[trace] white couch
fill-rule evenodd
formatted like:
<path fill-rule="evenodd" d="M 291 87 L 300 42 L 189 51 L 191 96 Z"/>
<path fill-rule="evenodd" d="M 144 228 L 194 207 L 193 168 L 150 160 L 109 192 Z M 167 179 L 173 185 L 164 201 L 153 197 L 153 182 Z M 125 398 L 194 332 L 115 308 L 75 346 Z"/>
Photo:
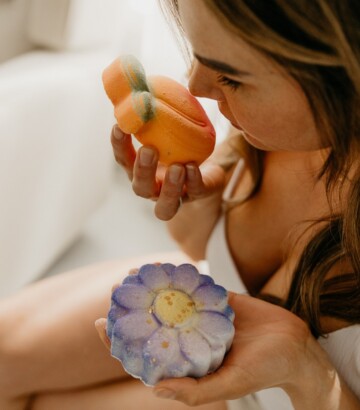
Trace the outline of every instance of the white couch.
<path fill-rule="evenodd" d="M 0 0 L 0 256 L 0 297 L 8 294 L 40 276 L 50 265 L 76 238 L 91 214 L 102 204 L 109 190 L 114 163 L 108 136 L 114 120 L 111 107 L 102 89 L 101 74 L 104 67 L 120 52 L 135 52 L 140 43 L 141 29 L 133 30 L 130 38 L 126 35 L 119 36 L 120 25 L 125 33 L 129 16 L 139 11 L 130 7 L 129 0 Z"/>
<path fill-rule="evenodd" d="M 111 186 L 112 171 L 115 167 L 108 136 L 114 120 L 111 105 L 102 89 L 101 72 L 118 54 L 133 53 L 141 60 L 149 74 L 165 74 L 183 82 L 186 67 L 158 7 L 157 0 L 0 0 L 0 261 L 0 298 L 41 276 L 53 263 L 79 236 L 92 213 L 101 206 Z M 202 100 L 218 132 L 218 140 L 226 132 L 215 104 Z M 121 212 L 119 203 L 119 213 L 131 217 L 128 209 Z M 137 241 L 139 251 L 147 245 Z"/>

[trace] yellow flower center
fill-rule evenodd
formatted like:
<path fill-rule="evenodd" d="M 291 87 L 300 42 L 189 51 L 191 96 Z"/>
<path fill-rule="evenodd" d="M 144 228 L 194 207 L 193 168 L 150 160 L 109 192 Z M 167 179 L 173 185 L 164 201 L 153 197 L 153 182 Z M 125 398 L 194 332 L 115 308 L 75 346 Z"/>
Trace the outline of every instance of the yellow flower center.
<path fill-rule="evenodd" d="M 153 310 L 158 319 L 164 324 L 170 327 L 176 327 L 183 324 L 191 318 L 195 311 L 195 305 L 191 298 L 188 295 L 181 291 L 175 290 L 164 290 L 159 293 L 155 299 L 153 307 Z"/>

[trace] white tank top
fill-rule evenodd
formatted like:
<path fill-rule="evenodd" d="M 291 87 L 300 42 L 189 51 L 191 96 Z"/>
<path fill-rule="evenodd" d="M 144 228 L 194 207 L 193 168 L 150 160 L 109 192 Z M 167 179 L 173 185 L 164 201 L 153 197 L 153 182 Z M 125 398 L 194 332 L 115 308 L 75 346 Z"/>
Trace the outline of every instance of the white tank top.
<path fill-rule="evenodd" d="M 318 341 L 328 354 L 334 366 L 347 384 L 360 399 L 360 324 L 356 324 L 330 333 L 325 337 L 319 338 Z M 212 276 L 217 283 L 234 292 L 242 294 L 247 294 L 248 292 L 237 269 L 229 249 L 226 238 L 226 220 L 225 213 L 223 213 L 214 228 L 208 242 L 206 251 L 207 273 Z M 228 401 L 228 410 L 294 410 L 290 400 L 284 391 L 279 388 L 272 388 L 257 392 L 256 394 L 244 397 L 237 400 Z M 224 202 L 230 199 L 235 187 L 244 167 L 244 160 L 239 160 L 229 181 L 223 194 L 223 200 Z"/>

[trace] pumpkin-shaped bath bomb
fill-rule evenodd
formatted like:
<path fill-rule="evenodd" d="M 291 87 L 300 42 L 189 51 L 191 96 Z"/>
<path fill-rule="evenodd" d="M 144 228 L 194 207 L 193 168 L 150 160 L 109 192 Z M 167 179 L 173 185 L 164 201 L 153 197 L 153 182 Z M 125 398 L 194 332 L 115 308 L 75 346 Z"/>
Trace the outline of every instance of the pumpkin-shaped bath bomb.
<path fill-rule="evenodd" d="M 145 385 L 154 385 L 161 380 L 174 377 L 201 377 L 217 369 L 221 364 L 232 343 L 234 332 L 234 313 L 227 301 L 227 293 L 224 288 L 215 284 L 211 277 L 199 273 L 193 265 L 187 264 L 176 266 L 169 264 L 148 264 L 141 267 L 137 274 L 126 277 L 122 284 L 113 291 L 111 306 L 107 321 L 107 334 L 111 342 L 111 354 L 121 362 L 125 370 L 134 377 L 141 379 Z"/>
<path fill-rule="evenodd" d="M 215 131 L 203 108 L 195 97 L 181 84 L 165 76 L 152 76 L 146 77 L 143 67 L 135 57 L 128 55 L 117 59 L 103 71 L 103 82 L 106 93 L 114 105 L 115 117 L 120 128 L 123 132 L 134 135 L 141 144 L 155 146 L 159 153 L 159 161 L 164 164 L 196 162 L 199 166 L 212 152 L 215 145 Z"/>

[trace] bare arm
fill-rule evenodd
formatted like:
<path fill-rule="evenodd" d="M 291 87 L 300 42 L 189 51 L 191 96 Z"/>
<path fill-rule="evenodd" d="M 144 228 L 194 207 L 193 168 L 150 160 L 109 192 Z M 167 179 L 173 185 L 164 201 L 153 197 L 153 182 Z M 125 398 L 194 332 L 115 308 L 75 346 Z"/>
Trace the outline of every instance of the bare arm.
<path fill-rule="evenodd" d="M 229 171 L 238 157 L 234 152 L 231 142 L 232 138 L 237 138 L 231 131 L 227 138 L 220 144 L 216 148 L 212 156 L 200 167 L 200 171 L 197 167 L 190 167 L 195 173 L 187 172 L 187 178 L 185 182 L 188 192 L 185 198 L 183 205 L 174 217 L 167 222 L 167 226 L 170 233 L 173 238 L 178 243 L 182 250 L 195 260 L 199 260 L 204 259 L 207 242 L 221 211 L 221 202 L 223 189 L 229 176 Z M 214 192 L 209 195 L 212 190 Z M 192 173 L 194 177 L 191 178 Z"/>
<path fill-rule="evenodd" d="M 184 252 L 195 261 L 204 259 L 207 241 L 218 218 L 221 204 L 221 191 L 208 197 L 191 202 L 185 202 L 174 217 L 166 223 L 170 234 Z"/>

